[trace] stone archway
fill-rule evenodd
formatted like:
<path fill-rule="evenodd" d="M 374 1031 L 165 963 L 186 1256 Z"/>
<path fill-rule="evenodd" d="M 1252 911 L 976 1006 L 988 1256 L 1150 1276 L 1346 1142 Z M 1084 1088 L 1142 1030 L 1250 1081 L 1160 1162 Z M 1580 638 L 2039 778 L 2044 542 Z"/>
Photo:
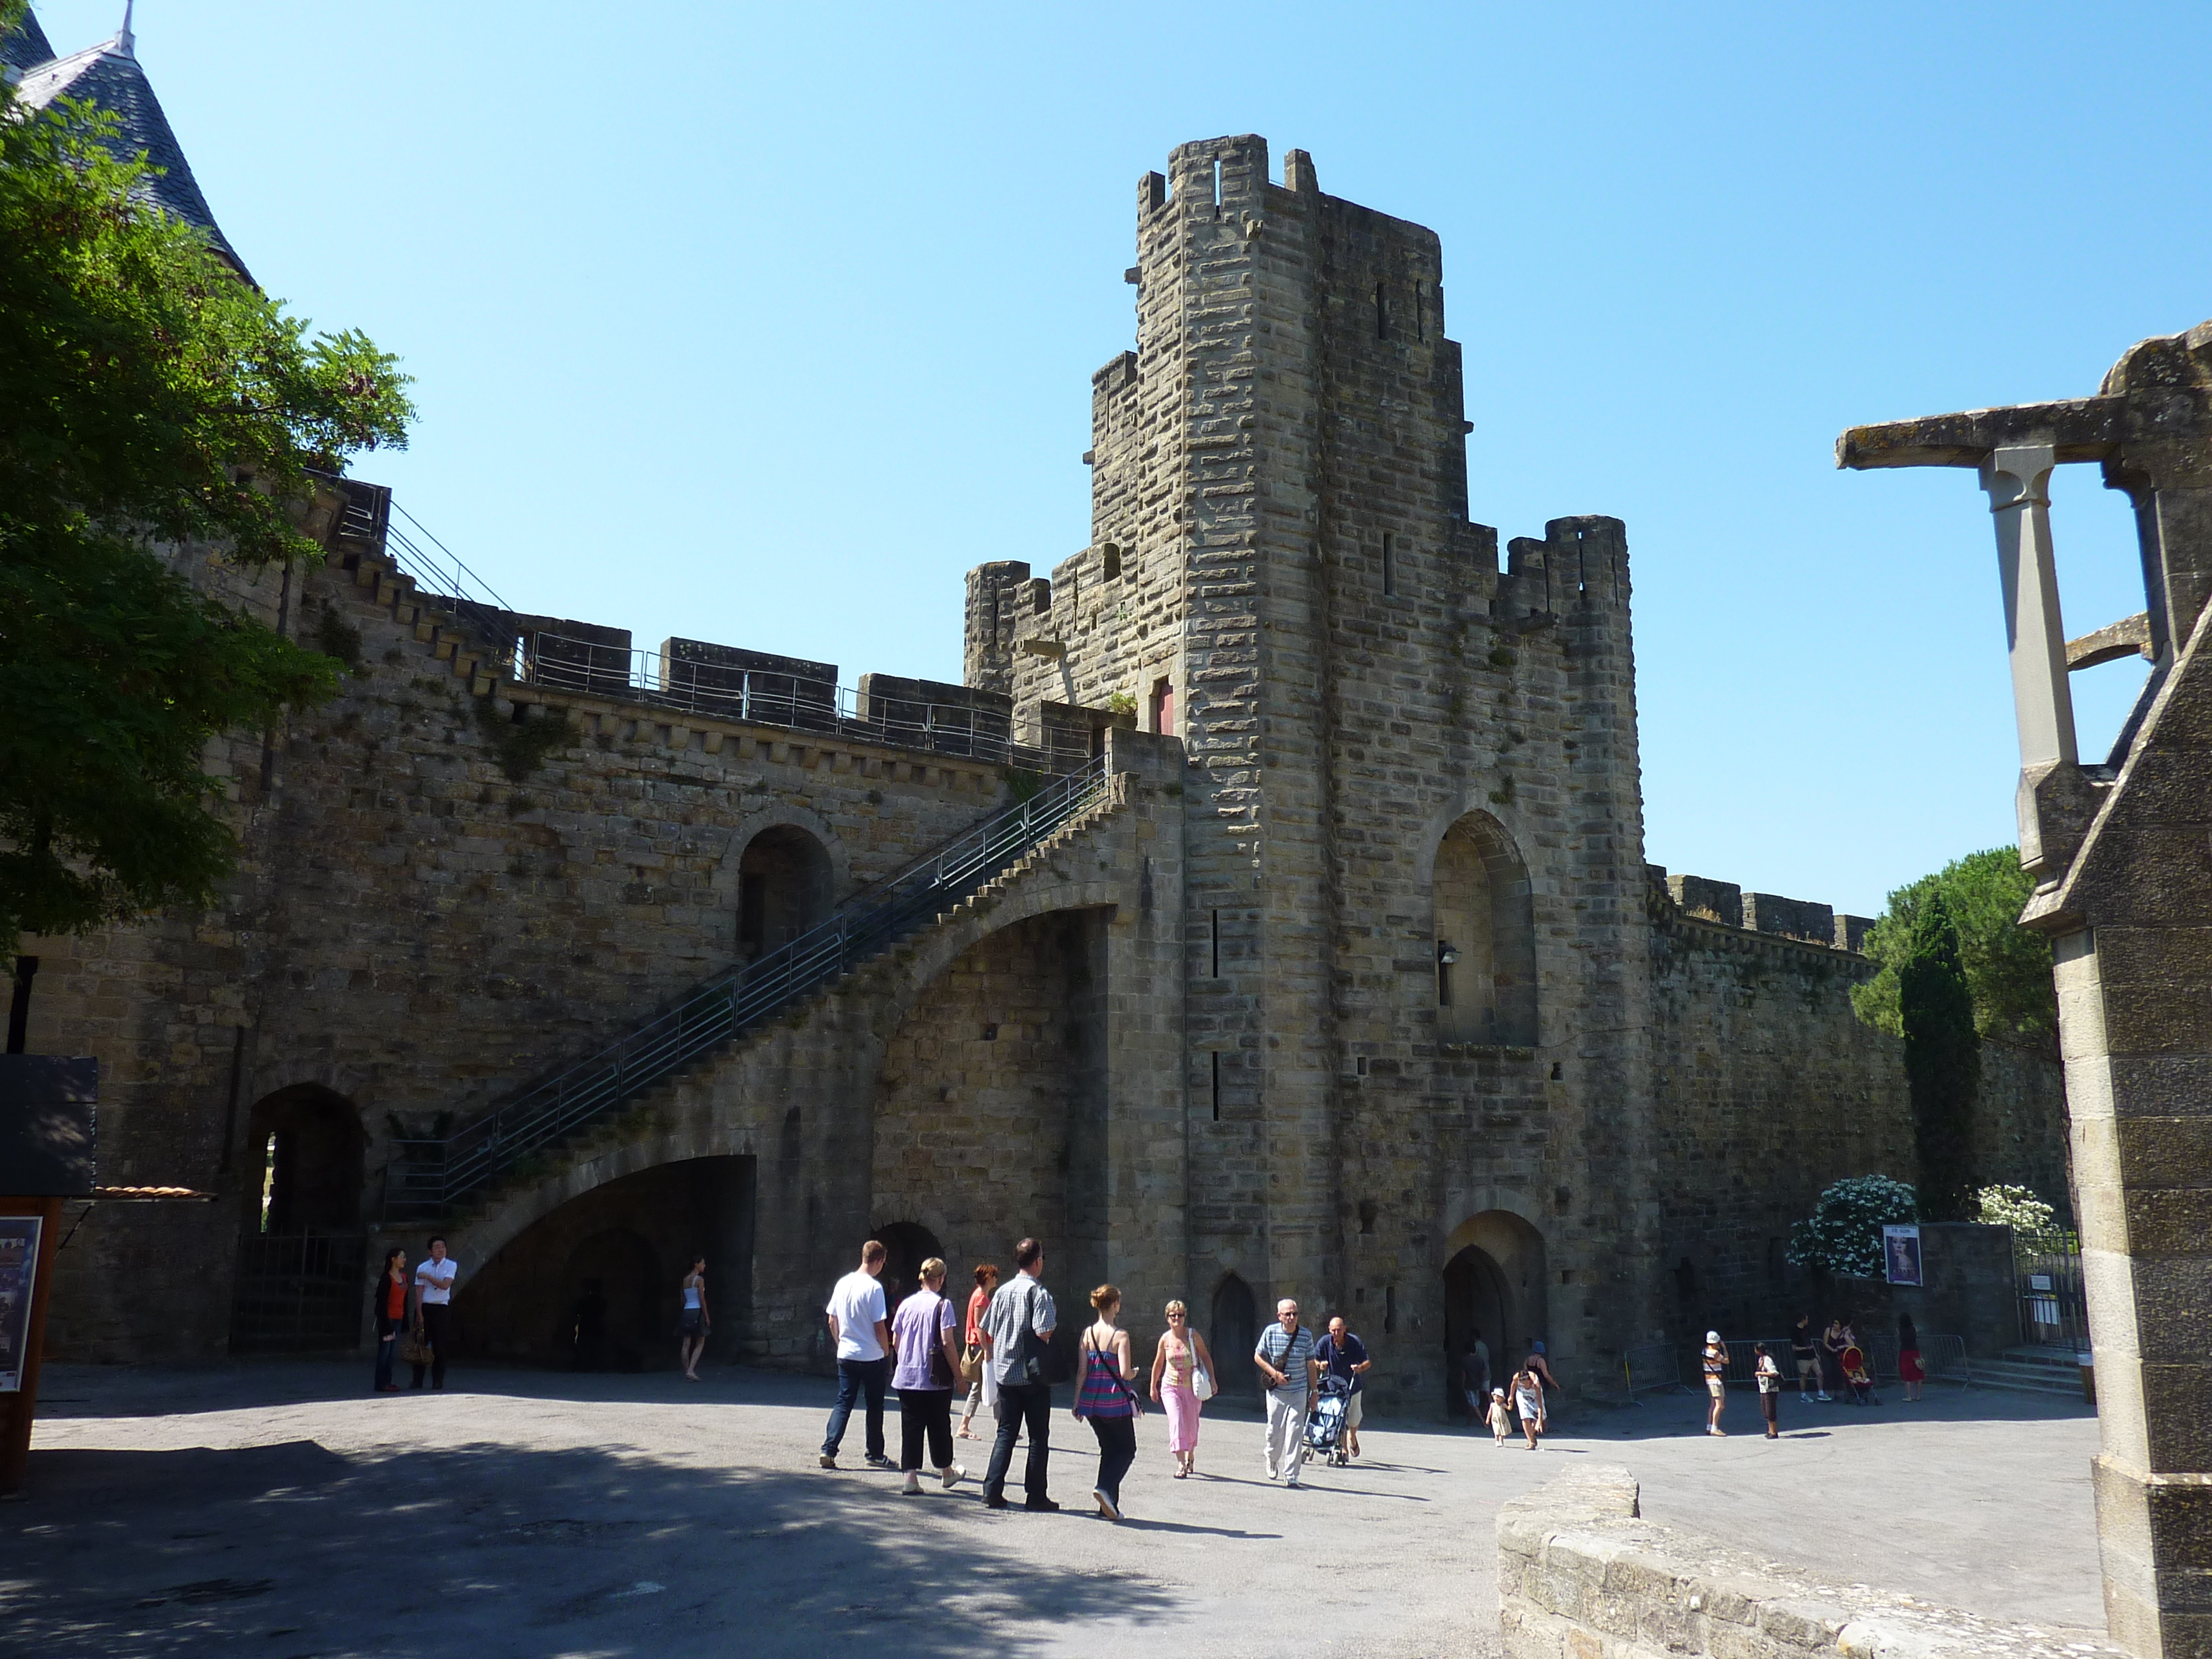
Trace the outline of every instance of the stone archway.
<path fill-rule="evenodd" d="M 367 1273 L 362 1205 L 368 1141 L 356 1108 L 349 1098 L 319 1085 L 300 1084 L 276 1091 L 255 1103 L 248 1115 L 248 1167 L 262 1173 L 244 1192 L 233 1282 L 229 1347 L 235 1353 L 327 1352 L 354 1347 L 359 1340 Z"/>
<path fill-rule="evenodd" d="M 738 956 L 741 961 L 751 961 L 790 943 L 825 918 L 834 905 L 835 869 L 828 848 L 805 828 L 781 823 L 763 829 L 747 842 L 738 860 Z"/>
<path fill-rule="evenodd" d="M 1505 828 L 1488 812 L 1469 811 L 1449 826 L 1436 851 L 1431 876 L 1435 919 L 1436 993 L 1440 1037 L 1449 1042 L 1532 1047 L 1538 1042 L 1537 970 L 1533 893 L 1526 865 Z"/>
<path fill-rule="evenodd" d="M 1474 1215 L 1455 1230 L 1447 1243 L 1448 1258 L 1443 1268 L 1448 1412 L 1457 1416 L 1468 1409 L 1462 1394 L 1463 1364 L 1478 1329 L 1488 1349 L 1492 1385 L 1500 1384 L 1547 1329 L 1545 1249 L 1541 1235 L 1531 1223 L 1507 1210 L 1490 1210 Z"/>

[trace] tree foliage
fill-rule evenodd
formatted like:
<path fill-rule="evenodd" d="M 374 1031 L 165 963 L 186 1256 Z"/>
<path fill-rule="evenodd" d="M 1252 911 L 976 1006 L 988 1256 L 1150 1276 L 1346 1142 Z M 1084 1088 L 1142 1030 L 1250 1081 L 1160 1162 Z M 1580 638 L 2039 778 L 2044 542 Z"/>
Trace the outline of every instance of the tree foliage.
<path fill-rule="evenodd" d="M 1972 1211 L 1972 1122 L 1980 1083 L 1980 1045 L 1975 1025 L 1973 1003 L 1947 898 L 1939 886 L 1917 909 L 1909 948 L 1898 964 L 1899 1000 L 1904 1041 L 1904 1060 L 1913 1111 L 1921 1177 L 1920 1206 L 1931 1220 L 1966 1220 Z"/>
<path fill-rule="evenodd" d="M 1875 978 L 1851 991 L 1854 1009 L 1863 1021 L 1901 1037 L 1904 1033 L 1899 1000 L 1899 965 L 1910 952 L 1915 921 L 1931 893 L 1942 892 L 1958 933 L 1960 956 L 1972 997 L 1975 1027 L 1980 1036 L 2046 1047 L 2055 1042 L 2057 1019 L 2049 943 L 2042 937 L 2018 926 L 2017 919 L 2033 890 L 2033 879 L 2020 868 L 2015 848 L 1998 848 L 1972 854 L 1889 895 L 1887 910 L 1866 937 L 1866 954 L 1881 966 Z"/>
<path fill-rule="evenodd" d="M 157 556 L 157 544 L 210 543 L 243 566 L 305 557 L 319 550 L 295 525 L 312 468 L 336 468 L 353 451 L 403 444 L 411 410 L 393 362 L 357 333 L 317 335 L 242 279 L 198 232 L 131 196 L 149 164 L 113 155 L 114 118 L 73 100 L 32 112 L 0 87 L 0 933 L 81 932 L 165 904 L 207 902 L 235 856 L 234 836 L 215 809 L 221 785 L 203 769 L 207 740 L 227 729 L 257 729 L 334 687 L 334 663 L 200 592 Z M 0 33 L 13 27 L 23 0 L 0 0 Z"/>
<path fill-rule="evenodd" d="M 1795 1265 L 1825 1268 L 1832 1273 L 1865 1278 L 1881 1277 L 1883 1270 L 1882 1229 L 1885 1224 L 1906 1224 L 1919 1218 L 1914 1188 L 1883 1175 L 1871 1175 L 1839 1180 L 1822 1192 L 1812 1217 L 1792 1224 L 1787 1257 Z"/>

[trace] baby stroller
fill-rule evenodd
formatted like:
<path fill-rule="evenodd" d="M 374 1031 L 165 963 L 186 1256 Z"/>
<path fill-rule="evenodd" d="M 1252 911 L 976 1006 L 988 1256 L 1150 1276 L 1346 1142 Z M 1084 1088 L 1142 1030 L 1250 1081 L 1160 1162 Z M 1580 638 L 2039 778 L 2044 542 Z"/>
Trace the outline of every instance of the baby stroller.
<path fill-rule="evenodd" d="M 1310 1452 L 1325 1455 L 1328 1463 L 1341 1466 L 1348 1462 L 1344 1444 L 1344 1425 L 1350 1397 L 1350 1385 L 1343 1379 L 1334 1375 L 1324 1375 L 1320 1382 L 1317 1400 L 1308 1417 L 1304 1437 Z"/>
<path fill-rule="evenodd" d="M 1880 1404 L 1873 1394 L 1873 1381 L 1868 1359 L 1861 1348 L 1854 1344 L 1844 1347 L 1839 1358 L 1839 1367 L 1849 1389 L 1850 1401 L 1853 1405 Z"/>

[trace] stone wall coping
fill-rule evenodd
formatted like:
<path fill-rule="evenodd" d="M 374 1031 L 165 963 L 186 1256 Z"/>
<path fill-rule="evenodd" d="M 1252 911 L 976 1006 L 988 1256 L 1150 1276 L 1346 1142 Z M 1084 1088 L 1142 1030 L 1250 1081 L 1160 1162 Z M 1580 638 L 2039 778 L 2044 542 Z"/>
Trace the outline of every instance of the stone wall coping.
<path fill-rule="evenodd" d="M 1596 1465 L 1574 1470 L 1502 1505 L 1498 1520 L 1501 1627 L 1509 1659 L 1657 1659 L 1657 1656 L 1710 1656 L 1711 1659 L 1803 1659 L 1835 1653 L 1850 1659 L 2069 1659 L 2125 1654 L 2100 1632 L 2045 1629 L 1990 1620 L 1900 1593 L 1827 1580 L 1804 1570 L 1640 1518 L 1638 1483 L 1624 1467 Z"/>
<path fill-rule="evenodd" d="M 1879 969 L 1867 956 L 1812 940 L 1736 927 L 1682 909 L 1662 888 L 1653 887 L 1648 908 L 1655 928 L 1660 932 L 1698 936 L 1702 942 L 1741 951 L 1765 949 L 1826 961 L 1863 971 L 1869 977 Z"/>

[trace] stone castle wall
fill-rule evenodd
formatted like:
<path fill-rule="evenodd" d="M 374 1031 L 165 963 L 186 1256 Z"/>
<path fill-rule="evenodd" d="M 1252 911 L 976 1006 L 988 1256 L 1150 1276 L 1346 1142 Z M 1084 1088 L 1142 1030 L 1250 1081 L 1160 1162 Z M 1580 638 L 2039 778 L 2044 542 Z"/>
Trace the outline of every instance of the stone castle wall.
<path fill-rule="evenodd" d="M 499 1183 L 447 1225 L 469 1284 L 458 1319 L 492 1352 L 541 1352 L 572 1309 L 591 1240 L 637 1279 L 701 1234 L 714 1241 L 722 1352 L 782 1364 L 823 1364 L 820 1294 L 872 1229 L 928 1237 L 960 1271 L 1036 1233 L 1064 1300 L 1110 1279 L 1140 1324 L 1176 1295 L 1215 1335 L 1284 1294 L 1352 1317 L 1374 1351 L 1376 1409 L 1432 1413 L 1474 1320 L 1509 1354 L 1540 1334 L 1568 1385 L 1614 1373 L 1623 1346 L 1774 1307 L 1778 1241 L 1837 1175 L 1909 1171 L 1911 1135 L 1895 1045 L 1850 1015 L 1863 920 L 1691 877 L 1655 889 L 1644 860 L 1628 544 L 1620 520 L 1575 515 L 1509 542 L 1468 518 L 1460 351 L 1444 331 L 1441 246 L 1425 228 L 1324 194 L 1302 152 L 1272 181 L 1261 139 L 1188 144 L 1138 186 L 1135 343 L 1093 377 L 1093 540 L 1042 578 L 1009 561 L 968 574 L 963 688 L 863 676 L 865 707 L 939 703 L 1108 760 L 1113 811 L 843 981 Z M 339 528 L 330 568 L 258 578 L 252 601 L 298 638 L 359 643 L 342 696 L 272 737 L 225 743 L 247 858 L 220 907 L 80 942 L 45 942 L 32 1046 L 103 1057 L 102 1176 L 209 1188 L 212 1207 L 95 1211 L 66 1261 L 54 1340 L 76 1355 L 210 1354 L 223 1346 L 231 1255 L 258 1213 L 263 1103 L 310 1085 L 359 1117 L 362 1224 L 391 1140 L 468 1118 L 737 960 L 744 849 L 770 830 L 813 838 L 840 899 L 976 822 L 1030 780 L 1017 772 L 813 728 L 681 714 L 628 693 L 626 633 L 514 617 L 531 651 L 576 670 L 571 691 L 466 663 Z M 2010 1057 L 1988 1143 L 2012 1170 L 2051 1167 L 2056 1091 L 2027 1057 Z M 672 675 L 835 670 L 672 641 Z"/>

